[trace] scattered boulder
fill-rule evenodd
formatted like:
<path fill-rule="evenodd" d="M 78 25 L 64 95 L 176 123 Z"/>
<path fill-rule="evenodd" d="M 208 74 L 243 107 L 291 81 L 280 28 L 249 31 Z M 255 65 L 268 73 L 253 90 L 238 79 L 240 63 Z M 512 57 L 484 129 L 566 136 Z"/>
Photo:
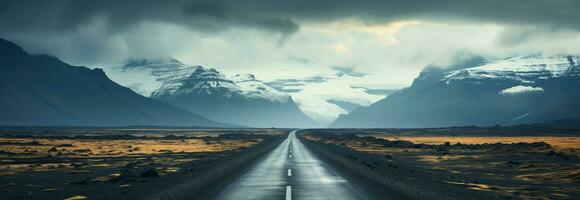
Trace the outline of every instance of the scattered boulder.
<path fill-rule="evenodd" d="M 558 152 L 551 150 L 547 153 L 547 155 L 552 156 L 557 156 L 562 158 L 563 159 L 567 160 L 571 157 L 563 152 Z"/>
<path fill-rule="evenodd" d="M 76 162 L 69 164 L 74 167 L 80 167 L 88 165 L 88 163 L 84 162 Z"/>
<path fill-rule="evenodd" d="M 159 173 L 153 168 L 151 168 L 145 171 L 140 174 L 141 177 L 146 178 L 158 177 L 159 175 Z"/>
<path fill-rule="evenodd" d="M 139 161 L 135 161 L 133 162 L 128 163 L 123 167 L 129 169 L 133 169 L 135 168 L 140 164 L 142 163 Z"/>
<path fill-rule="evenodd" d="M 122 181 L 131 180 L 137 178 L 141 177 L 140 176 L 135 170 L 131 169 L 124 169 L 120 174 L 119 176 L 112 180 L 117 181 Z"/>
<path fill-rule="evenodd" d="M 15 153 L 8 150 L 0 150 L 0 155 L 11 155 L 15 154 Z"/>
<path fill-rule="evenodd" d="M 53 147 L 48 150 L 48 152 L 56 152 L 59 150 L 57 148 L 53 146 Z"/>
<path fill-rule="evenodd" d="M 371 169 L 376 169 L 379 163 L 375 161 L 371 161 L 367 160 L 362 162 L 363 164 L 364 165 Z"/>
<path fill-rule="evenodd" d="M 516 165 L 520 165 L 521 163 L 517 161 L 509 160 L 511 161 L 507 161 L 506 164 L 509 165 L 513 165 L 511 166 Z"/>
<path fill-rule="evenodd" d="M 64 143 L 62 144 L 58 144 L 57 147 L 76 147 L 72 144 L 68 143 Z"/>
<path fill-rule="evenodd" d="M 361 142 L 360 145 L 362 147 L 368 147 L 369 146 L 367 142 Z"/>
<path fill-rule="evenodd" d="M 92 180 L 88 177 L 85 178 L 79 181 L 70 183 L 70 184 L 77 185 L 85 185 L 90 183 L 91 181 Z"/>
<path fill-rule="evenodd" d="M 353 160 L 357 160 L 358 162 L 359 158 L 358 157 L 352 154 L 350 154 L 346 156 L 348 157 L 348 158 Z"/>
<path fill-rule="evenodd" d="M 404 147 L 409 148 L 414 147 L 415 144 L 412 142 L 404 140 L 397 140 L 393 142 L 394 144 L 394 146 L 399 147 Z"/>

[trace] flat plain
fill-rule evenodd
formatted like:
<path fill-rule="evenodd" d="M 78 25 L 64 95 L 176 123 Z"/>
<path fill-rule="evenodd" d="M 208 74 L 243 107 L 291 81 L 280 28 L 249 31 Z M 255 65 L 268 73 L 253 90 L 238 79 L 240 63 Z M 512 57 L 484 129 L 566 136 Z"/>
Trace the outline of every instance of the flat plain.
<path fill-rule="evenodd" d="M 480 130 L 468 131 L 449 131 L 447 135 L 444 131 L 430 129 L 406 131 L 402 130 L 365 130 L 361 129 L 345 130 L 313 130 L 304 132 L 304 138 L 317 144 L 331 145 L 335 151 L 339 151 L 349 159 L 359 163 L 386 177 L 398 177 L 428 184 L 433 188 L 443 192 L 452 193 L 458 193 L 462 190 L 491 195 L 498 198 L 531 199 L 571 199 L 580 196 L 580 139 L 575 132 L 554 134 L 538 133 L 509 136 L 502 134 L 494 134 L 482 135 Z"/>
<path fill-rule="evenodd" d="M 175 183 L 175 178 L 196 171 L 202 171 L 210 165 L 222 162 L 238 152 L 255 146 L 267 140 L 283 135 L 285 131 L 265 129 L 195 130 L 165 129 L 161 130 L 139 129 L 93 129 L 73 130 L 29 131 L 5 131 L 0 137 L 0 195 L 8 199 L 109 199 L 123 196 L 128 199 L 139 199 Z"/>

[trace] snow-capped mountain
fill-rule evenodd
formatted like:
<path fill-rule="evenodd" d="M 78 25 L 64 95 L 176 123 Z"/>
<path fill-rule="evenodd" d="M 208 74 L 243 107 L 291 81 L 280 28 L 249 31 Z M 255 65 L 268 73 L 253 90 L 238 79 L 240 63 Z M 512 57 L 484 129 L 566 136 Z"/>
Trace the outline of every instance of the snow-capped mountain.
<path fill-rule="evenodd" d="M 535 123 L 558 120 L 580 119 L 580 74 L 579 57 L 569 56 L 548 57 L 536 56 L 521 56 L 503 60 L 493 61 L 479 57 L 474 57 L 451 66 L 441 67 L 428 66 L 416 79 L 410 87 L 393 94 L 369 107 L 357 109 L 350 114 L 342 116 L 331 125 L 337 127 L 433 127 L 482 125 Z"/>
<path fill-rule="evenodd" d="M 534 84 L 536 81 L 565 76 L 578 76 L 577 62 L 579 64 L 579 57 L 565 56 L 545 58 L 538 56 L 520 56 L 517 57 L 490 63 L 481 66 L 447 72 L 442 80 L 449 84 L 458 81 L 475 81 L 492 79 L 495 80 L 502 80 L 519 82 L 522 84 Z"/>
<path fill-rule="evenodd" d="M 201 66 L 194 66 L 196 67 L 186 68 L 192 71 L 188 76 L 174 77 L 171 79 L 166 79 L 162 86 L 153 93 L 151 97 L 159 99 L 171 98 L 176 96 L 191 95 L 205 96 L 208 95 L 220 95 L 224 97 L 230 97 L 242 94 L 241 88 L 235 84 L 232 80 L 228 79 L 216 70 L 212 68 L 207 69 Z"/>
<path fill-rule="evenodd" d="M 267 99 L 271 101 L 283 103 L 287 102 L 292 100 L 291 96 L 283 92 L 281 92 L 267 85 L 261 81 L 256 79 L 253 74 L 237 74 L 233 76 L 232 75 L 232 79 L 237 86 L 239 86 L 242 92 L 245 96 L 249 98 L 262 99 Z"/>
<path fill-rule="evenodd" d="M 223 94 L 225 96 L 243 95 L 249 98 L 264 99 L 283 103 L 291 100 L 290 95 L 279 91 L 265 84 L 261 81 L 256 79 L 254 75 L 250 74 L 237 74 L 228 78 L 215 69 L 184 64 L 177 60 L 172 58 L 166 58 L 162 59 L 134 59 L 127 61 L 127 64 L 115 67 L 111 73 L 115 80 L 139 92 L 145 96 L 150 96 L 162 98 L 165 96 L 176 95 L 180 93 L 186 94 L 209 95 Z M 132 75 L 138 75 L 137 79 L 127 78 Z"/>
<path fill-rule="evenodd" d="M 101 69 L 91 69 L 84 67 L 72 66 L 54 57 L 43 55 L 29 55 L 16 45 L 0 38 L 0 95 L 0 125 L 7 126 L 126 126 L 135 125 L 158 126 L 180 126 L 223 127 L 230 125 L 214 122 L 171 105 L 142 96 L 110 80 Z"/>
<path fill-rule="evenodd" d="M 314 126 L 314 122 L 300 111 L 290 96 L 266 85 L 250 74 L 236 75 L 230 79 L 216 69 L 184 64 L 174 59 L 159 59 L 151 60 L 142 59 L 129 61 L 124 65 L 115 67 L 112 74 L 117 74 L 112 78 L 133 89 L 151 97 L 174 105 L 200 115 L 217 121 L 255 127 L 307 127 Z M 138 75 L 142 78 L 130 79 L 130 75 Z"/>

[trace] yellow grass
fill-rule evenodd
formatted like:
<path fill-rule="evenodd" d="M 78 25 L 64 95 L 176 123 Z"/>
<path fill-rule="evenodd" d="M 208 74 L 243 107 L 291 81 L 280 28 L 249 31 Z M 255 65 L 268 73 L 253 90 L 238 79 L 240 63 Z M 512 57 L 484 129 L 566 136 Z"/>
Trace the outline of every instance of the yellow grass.
<path fill-rule="evenodd" d="M 76 152 L 70 157 L 91 155 L 92 156 L 112 156 L 110 155 L 124 156 L 130 154 L 151 154 L 172 153 L 217 152 L 242 148 L 252 146 L 259 142 L 259 140 L 255 141 L 224 140 L 218 143 L 213 142 L 207 143 L 200 139 L 172 140 L 145 140 L 141 139 L 125 140 L 102 140 L 72 139 L 36 139 L 42 146 L 6 145 L 0 146 L 1 150 L 7 150 L 14 153 L 25 153 L 34 152 L 39 155 L 46 154 L 54 154 L 58 152 L 48 152 L 52 147 L 56 147 L 57 151 L 65 154 Z M 32 139 L 26 139 L 0 138 L 0 142 L 13 142 L 17 143 L 32 142 Z M 57 146 L 63 144 L 72 144 L 72 147 L 65 146 L 61 147 Z"/>
<path fill-rule="evenodd" d="M 66 200 L 80 200 L 89 199 L 85 196 L 80 195 L 76 195 L 65 199 Z"/>
<path fill-rule="evenodd" d="M 382 158 L 393 163 L 399 163 L 417 166 L 417 171 L 436 174 L 449 174 L 450 178 L 444 177 L 440 181 L 444 183 L 472 190 L 484 191 L 510 195 L 524 199 L 569 199 L 580 192 L 578 185 L 580 176 L 580 165 L 577 160 L 580 147 L 580 137 L 568 136 L 563 137 L 551 136 L 519 136 L 505 137 L 428 135 L 408 135 L 402 136 L 383 133 L 375 134 L 362 134 L 359 136 L 370 136 L 390 140 L 403 140 L 425 144 L 438 145 L 446 142 L 468 144 L 499 143 L 509 144 L 522 142 L 526 143 L 543 142 L 550 144 L 559 155 L 554 155 L 547 153 L 553 149 L 537 148 L 467 148 L 456 147 L 447 149 L 444 154 L 435 147 L 429 148 L 409 148 L 384 145 L 380 142 L 376 143 L 368 140 L 348 140 L 329 137 L 321 138 L 313 134 L 305 135 L 306 139 L 347 147 L 352 150 L 382 155 L 376 158 Z M 538 190 L 540 184 L 545 186 Z M 517 164 L 508 164 L 512 161 Z"/>
<path fill-rule="evenodd" d="M 81 158 L 93 168 L 107 168 L 123 166 L 131 160 L 142 160 L 150 156 L 150 162 L 162 163 L 164 167 L 160 172 L 165 173 L 175 173 L 180 169 L 172 166 L 192 161 L 198 158 L 193 157 L 156 156 L 163 154 L 182 155 L 188 153 L 206 153 L 228 151 L 233 151 L 238 149 L 250 147 L 259 143 L 262 139 L 237 140 L 223 139 L 218 142 L 214 141 L 207 142 L 200 139 L 176 139 L 172 140 L 164 139 L 137 139 L 117 140 L 95 139 L 42 139 L 20 138 L 0 138 L 0 142 L 5 143 L 4 145 L 0 145 L 0 150 L 14 154 L 0 154 L 0 175 L 11 175 L 26 171 L 33 171 L 38 172 L 56 170 L 73 170 L 77 173 L 82 173 L 82 168 L 73 166 L 73 163 L 65 162 L 65 160 L 59 159 L 52 163 L 12 164 L 14 159 L 43 158 L 50 156 L 61 158 Z M 122 158 L 115 162 L 107 161 L 107 158 Z M 41 145 L 33 145 L 25 144 L 34 141 L 38 142 Z M 57 150 L 50 150 L 54 147 Z"/>
<path fill-rule="evenodd" d="M 529 136 L 511 137 L 492 137 L 478 136 L 474 137 L 456 136 L 394 136 L 391 135 L 387 136 L 375 136 L 382 139 L 395 140 L 405 140 L 410 141 L 414 143 L 433 144 L 444 144 L 445 142 L 449 142 L 452 144 L 458 143 L 467 144 L 499 143 L 514 143 L 523 142 L 527 143 L 538 142 L 544 142 L 549 144 L 557 148 L 580 148 L 580 137 L 568 137 L 546 136 L 535 136 L 527 137 Z"/>

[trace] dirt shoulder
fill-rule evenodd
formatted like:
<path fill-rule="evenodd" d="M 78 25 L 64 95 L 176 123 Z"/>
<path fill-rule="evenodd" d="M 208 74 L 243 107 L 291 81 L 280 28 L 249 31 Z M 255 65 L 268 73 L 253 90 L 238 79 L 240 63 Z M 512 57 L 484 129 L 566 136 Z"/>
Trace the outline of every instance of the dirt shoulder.
<path fill-rule="evenodd" d="M 188 174 L 181 178 L 183 181 L 177 184 L 150 196 L 144 199 L 161 199 L 165 200 L 170 199 L 208 199 L 212 197 L 231 180 L 239 176 L 249 169 L 263 156 L 278 146 L 285 138 L 284 137 L 280 137 L 262 143 L 253 147 L 229 156 L 227 158 L 221 159 L 218 162 L 208 163 L 204 169 Z"/>

